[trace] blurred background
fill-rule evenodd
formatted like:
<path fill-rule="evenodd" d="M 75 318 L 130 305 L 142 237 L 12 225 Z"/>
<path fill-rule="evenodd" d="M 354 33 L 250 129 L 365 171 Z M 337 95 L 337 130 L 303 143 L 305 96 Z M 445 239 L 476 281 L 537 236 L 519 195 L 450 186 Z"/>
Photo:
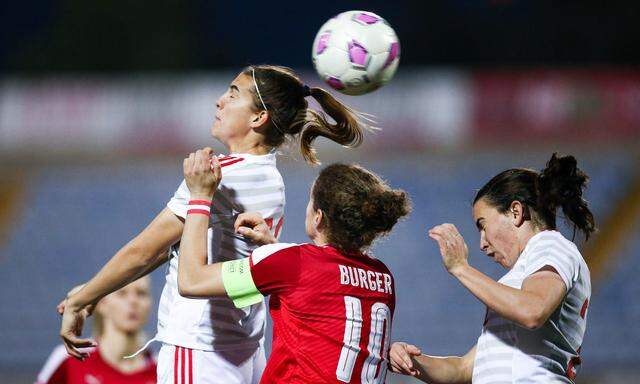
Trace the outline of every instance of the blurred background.
<path fill-rule="evenodd" d="M 393 82 L 372 94 L 354 97 L 337 95 L 347 104 L 375 116 L 382 131 L 367 136 L 361 149 L 349 150 L 319 141 L 320 160 L 357 162 L 382 174 L 392 185 L 406 189 L 413 199 L 414 213 L 372 251 L 394 271 L 399 295 L 392 338 L 413 342 L 430 354 L 463 354 L 474 344 L 481 331 L 484 307 L 443 269 L 437 248 L 425 235 L 426 229 L 445 221 L 457 224 L 470 246 L 470 263 L 497 279 L 506 272 L 480 252 L 470 211 L 473 194 L 491 177 L 504 169 L 521 166 L 541 169 L 554 151 L 575 155 L 591 179 L 587 194 L 601 231 L 587 243 L 577 240 L 590 266 L 594 285 L 578 383 L 637 383 L 640 376 L 640 330 L 640 285 L 636 279 L 640 270 L 640 39 L 639 6 L 634 2 L 593 3 L 513 0 L 381 1 L 266 2 L 262 1 L 222 2 L 207 0 L 141 2 L 43 0 L 0 4 L 0 280 L 0 382 L 30 383 L 58 341 L 59 318 L 54 307 L 71 287 L 86 280 L 164 207 L 181 181 L 181 157 L 197 147 L 214 144 L 209 135 L 217 98 L 245 64 L 269 63 L 290 66 L 310 85 L 322 85 L 311 65 L 311 43 L 323 21 L 345 10 L 362 9 L 379 13 L 395 28 L 401 43 L 401 64 Z M 284 150 L 279 162 L 287 189 L 287 216 L 281 240 L 295 242 L 307 241 L 301 225 L 309 187 L 319 169 L 306 166 L 299 156 Z M 153 274 L 154 296 L 158 299 L 165 275 L 162 267 Z M 390 375 L 389 383 L 406 383 L 410 380 Z M 148 326 L 148 335 L 154 335 L 155 317 Z"/>

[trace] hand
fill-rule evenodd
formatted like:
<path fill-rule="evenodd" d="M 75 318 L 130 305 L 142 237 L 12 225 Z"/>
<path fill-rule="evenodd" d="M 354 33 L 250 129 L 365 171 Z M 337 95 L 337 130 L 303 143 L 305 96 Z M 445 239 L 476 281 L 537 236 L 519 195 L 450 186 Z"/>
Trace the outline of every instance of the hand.
<path fill-rule="evenodd" d="M 458 270 L 468 265 L 468 248 L 463 238 L 457 229 L 453 224 L 441 224 L 429 230 L 428 235 L 438 243 L 443 262 L 446 269 L 449 273 L 453 274 Z"/>
<path fill-rule="evenodd" d="M 417 376 L 419 374 L 419 370 L 414 367 L 412 357 L 418 356 L 422 355 L 420 349 L 414 345 L 408 344 L 404 342 L 394 342 L 391 347 L 389 354 L 390 360 L 390 364 L 392 372 L 413 376 Z"/>
<path fill-rule="evenodd" d="M 191 194 L 192 199 L 200 198 L 209 200 L 213 199 L 216 190 L 221 179 L 221 169 L 216 156 L 212 157 L 213 151 L 211 148 L 207 147 L 190 154 L 183 162 L 183 169 L 185 180 Z"/>
<path fill-rule="evenodd" d="M 76 286 L 70 290 L 67 294 L 65 299 L 64 299 L 58 304 L 56 308 L 58 313 L 61 315 L 64 313 L 64 310 L 68 299 L 75 294 L 81 290 L 86 284 L 85 282 L 85 284 L 81 284 Z M 86 312 L 86 317 L 90 316 L 95 308 L 95 304 L 92 304 L 85 306 L 84 309 Z"/>
<path fill-rule="evenodd" d="M 73 304 L 71 300 L 66 302 L 63 314 L 60 334 L 68 354 L 80 360 L 85 360 L 88 356 L 88 352 L 79 350 L 81 348 L 96 347 L 97 345 L 92 339 L 83 339 L 79 337 L 82 332 L 84 321 L 88 315 L 88 311 L 84 308 L 79 307 Z"/>
<path fill-rule="evenodd" d="M 277 242 L 277 240 L 272 234 L 266 222 L 258 212 L 247 212 L 239 215 L 236 220 L 234 225 L 235 231 L 259 245 L 272 244 Z"/>

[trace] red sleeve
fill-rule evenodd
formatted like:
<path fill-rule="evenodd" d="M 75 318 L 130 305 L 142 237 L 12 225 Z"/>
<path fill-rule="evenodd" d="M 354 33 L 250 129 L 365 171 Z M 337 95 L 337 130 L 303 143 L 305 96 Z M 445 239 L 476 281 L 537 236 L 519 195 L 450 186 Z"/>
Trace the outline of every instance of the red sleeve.
<path fill-rule="evenodd" d="M 296 244 L 280 243 L 260 247 L 253 251 L 250 260 L 250 265 L 252 278 L 256 287 L 262 295 L 283 294 L 297 286 L 300 273 L 300 246 Z"/>
<path fill-rule="evenodd" d="M 69 357 L 65 350 L 64 346 L 57 346 L 51 354 L 42 369 L 39 373 L 35 384 L 67 384 L 67 373 L 69 362 Z"/>

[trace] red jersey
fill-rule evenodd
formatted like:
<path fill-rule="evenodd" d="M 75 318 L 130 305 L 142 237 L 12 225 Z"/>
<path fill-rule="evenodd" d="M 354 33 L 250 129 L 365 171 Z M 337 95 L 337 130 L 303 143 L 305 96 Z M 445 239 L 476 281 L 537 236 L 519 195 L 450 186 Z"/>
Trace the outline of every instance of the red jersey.
<path fill-rule="evenodd" d="M 391 273 L 384 263 L 367 255 L 356 253 L 347 254 L 331 246 L 318 246 L 310 244 L 275 244 L 256 249 L 250 257 L 251 275 L 257 289 L 264 295 L 270 295 L 270 311 L 274 326 L 272 352 L 260 383 L 385 383 L 391 325 L 395 304 L 395 287 Z"/>
<path fill-rule="evenodd" d="M 99 349 L 94 350 L 85 361 L 78 360 L 68 355 L 63 345 L 54 349 L 38 376 L 36 384 L 119 384 L 123 383 L 134 384 L 156 384 L 156 363 L 150 355 L 146 355 L 146 364 L 142 369 L 128 373 L 124 373 L 118 370 L 103 359 L 100 354 Z"/>

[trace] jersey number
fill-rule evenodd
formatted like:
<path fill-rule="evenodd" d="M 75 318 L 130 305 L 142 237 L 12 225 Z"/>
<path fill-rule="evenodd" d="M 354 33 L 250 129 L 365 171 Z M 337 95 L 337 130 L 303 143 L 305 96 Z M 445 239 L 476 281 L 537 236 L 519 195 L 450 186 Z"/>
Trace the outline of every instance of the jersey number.
<path fill-rule="evenodd" d="M 363 366 L 361 376 L 361 383 L 375 384 L 384 382 L 387 368 L 386 364 L 381 365 L 377 376 L 375 376 L 381 361 L 387 358 L 390 339 L 390 309 L 386 304 L 377 302 L 371 308 L 371 321 L 369 339 L 367 348 L 368 354 Z M 357 298 L 349 296 L 344 297 L 346 321 L 343 343 L 338 364 L 336 371 L 337 379 L 343 382 L 350 383 L 354 368 L 360 349 L 360 341 L 363 321 L 361 301 Z"/>

